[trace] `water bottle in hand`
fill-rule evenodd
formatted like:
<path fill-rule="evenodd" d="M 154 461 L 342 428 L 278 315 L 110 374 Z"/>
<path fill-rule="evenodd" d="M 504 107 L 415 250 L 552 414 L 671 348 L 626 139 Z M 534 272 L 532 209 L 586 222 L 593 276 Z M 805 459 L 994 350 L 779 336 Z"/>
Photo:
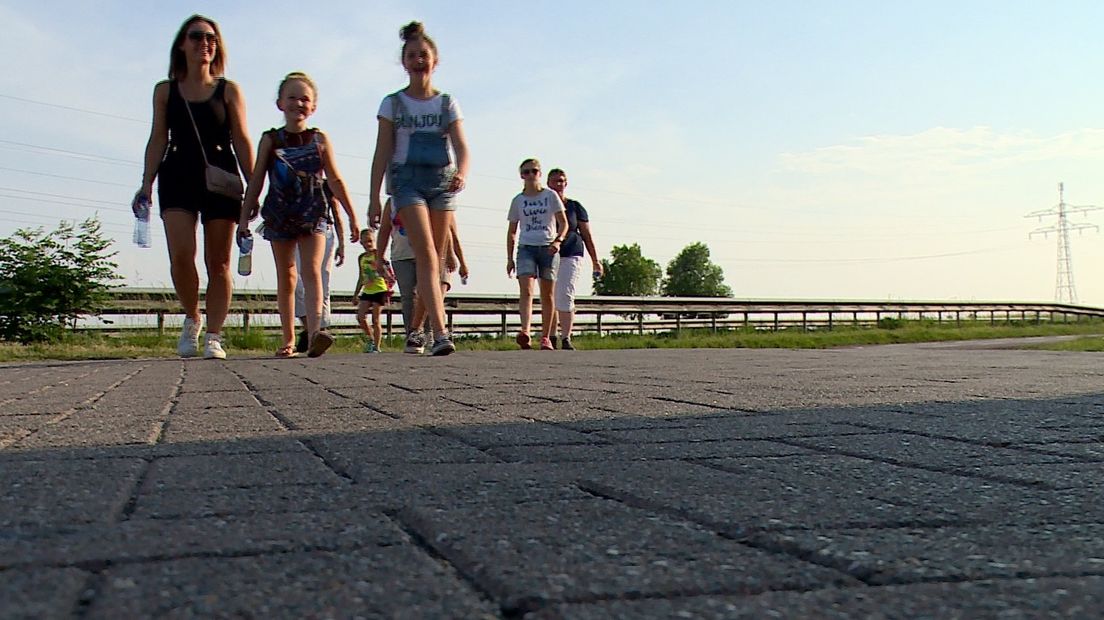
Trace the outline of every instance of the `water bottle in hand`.
<path fill-rule="evenodd" d="M 132 206 L 132 209 L 136 218 L 133 235 L 133 241 L 138 247 L 145 248 L 151 247 L 150 234 L 150 216 L 152 205 L 149 197 L 143 194 L 139 194 L 135 196 Z"/>
<path fill-rule="evenodd" d="M 247 276 L 251 274 L 252 266 L 252 262 L 253 236 L 250 234 L 238 238 L 240 252 L 238 264 L 238 273 L 243 276 Z"/>

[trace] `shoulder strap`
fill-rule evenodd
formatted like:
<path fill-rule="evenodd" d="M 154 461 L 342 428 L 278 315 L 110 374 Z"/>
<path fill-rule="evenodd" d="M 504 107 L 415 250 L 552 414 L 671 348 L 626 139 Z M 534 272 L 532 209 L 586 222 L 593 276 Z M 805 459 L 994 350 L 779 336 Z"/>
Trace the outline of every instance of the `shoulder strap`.
<path fill-rule="evenodd" d="M 181 92 L 180 97 L 184 104 L 197 138 L 205 165 L 210 166 L 209 162 L 207 158 L 201 137 L 194 119 L 194 116 L 191 110 L 190 104 Z M 174 83 L 175 88 L 179 88 L 179 83 Z"/>
<path fill-rule="evenodd" d="M 401 89 L 389 95 L 391 100 L 392 114 L 392 120 L 394 123 L 394 118 L 398 116 L 407 109 L 401 98 L 401 94 L 402 90 Z"/>
<path fill-rule="evenodd" d="M 440 126 L 442 135 L 447 135 L 449 124 L 448 120 L 449 118 L 450 96 L 446 93 L 441 93 L 442 107 Z"/>
<path fill-rule="evenodd" d="M 283 128 L 274 127 L 265 132 L 265 133 L 271 137 L 273 149 L 282 148 L 285 146 L 286 142 L 285 136 Z"/>

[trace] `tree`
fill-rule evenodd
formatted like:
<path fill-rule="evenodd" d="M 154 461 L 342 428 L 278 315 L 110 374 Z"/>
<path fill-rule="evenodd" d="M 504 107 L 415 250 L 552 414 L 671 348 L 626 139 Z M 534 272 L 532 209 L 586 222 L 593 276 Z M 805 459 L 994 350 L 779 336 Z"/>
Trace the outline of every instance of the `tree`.
<path fill-rule="evenodd" d="M 730 297 L 733 292 L 724 282 L 724 276 L 722 268 L 710 261 L 710 251 L 704 243 L 698 242 L 687 246 L 668 264 L 663 285 L 663 295 L 668 296 L 693 297 Z"/>
<path fill-rule="evenodd" d="M 615 246 L 611 249 L 612 260 L 602 259 L 604 275 L 594 280 L 594 289 L 597 295 L 646 296 L 657 294 L 662 271 L 658 263 L 650 259 L 643 257 L 639 244 Z"/>
<path fill-rule="evenodd" d="M 73 222 L 62 221 L 55 232 L 47 233 L 42 228 L 17 230 L 11 237 L 0 239 L 0 339 L 25 343 L 58 340 L 68 325 L 80 316 L 97 314 L 106 300 L 110 283 L 120 278 L 116 273 L 117 264 L 109 260 L 117 253 L 108 251 L 113 242 L 102 235 L 100 222 L 93 217 L 76 226 Z"/>

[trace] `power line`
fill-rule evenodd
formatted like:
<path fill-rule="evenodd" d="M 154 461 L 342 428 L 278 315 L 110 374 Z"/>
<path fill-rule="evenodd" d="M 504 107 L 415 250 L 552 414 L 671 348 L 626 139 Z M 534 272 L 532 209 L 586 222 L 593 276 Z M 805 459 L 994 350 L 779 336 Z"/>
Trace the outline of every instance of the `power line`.
<path fill-rule="evenodd" d="M 50 193 L 19 189 L 19 188 L 0 187 L 0 191 L 16 192 L 38 196 L 45 196 L 53 198 L 57 198 L 77 200 L 114 206 L 120 204 L 116 201 L 109 201 L 70 196 Z M 18 196 L 10 196 L 8 197 L 19 198 Z"/>
<path fill-rule="evenodd" d="M 0 139 L 0 143 L 25 149 L 30 149 L 40 151 L 45 151 L 51 153 L 80 159 L 91 160 L 114 165 L 125 165 L 137 167 L 141 167 L 141 164 L 132 160 L 127 160 L 109 157 L 101 155 L 43 146 L 20 142 Z"/>
<path fill-rule="evenodd" d="M 131 188 L 135 185 L 115 182 L 90 179 L 40 172 L 0 166 L 0 170 L 2 170 L 38 176 L 85 182 L 89 183 Z"/>
<path fill-rule="evenodd" d="M 0 98 L 8 99 L 48 107 L 78 112 L 91 115 L 143 123 L 149 125 L 150 121 L 146 119 L 140 119 L 86 109 L 65 105 L 52 103 L 4 94 L 0 94 Z"/>

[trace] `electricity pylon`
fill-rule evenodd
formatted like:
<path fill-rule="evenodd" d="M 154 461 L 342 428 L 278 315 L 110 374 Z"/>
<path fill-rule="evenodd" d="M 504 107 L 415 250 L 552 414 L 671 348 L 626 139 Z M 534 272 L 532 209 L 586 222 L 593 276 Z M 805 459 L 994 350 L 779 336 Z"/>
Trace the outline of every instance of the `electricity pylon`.
<path fill-rule="evenodd" d="M 1064 202 L 1064 184 L 1059 182 L 1059 204 L 1049 209 L 1029 213 L 1024 217 L 1036 217 L 1041 222 L 1044 217 L 1058 216 L 1056 224 L 1037 229 L 1029 233 L 1029 239 L 1040 234 L 1045 238 L 1051 233 L 1055 233 L 1058 239 L 1057 250 L 1057 271 L 1055 295 L 1055 302 L 1075 304 L 1078 300 L 1074 280 L 1069 232 L 1073 230 L 1081 232 L 1088 228 L 1099 231 L 1099 227 L 1091 223 L 1070 223 L 1068 218 L 1070 214 L 1100 210 L 1104 208 L 1092 205 L 1069 205 Z"/>

